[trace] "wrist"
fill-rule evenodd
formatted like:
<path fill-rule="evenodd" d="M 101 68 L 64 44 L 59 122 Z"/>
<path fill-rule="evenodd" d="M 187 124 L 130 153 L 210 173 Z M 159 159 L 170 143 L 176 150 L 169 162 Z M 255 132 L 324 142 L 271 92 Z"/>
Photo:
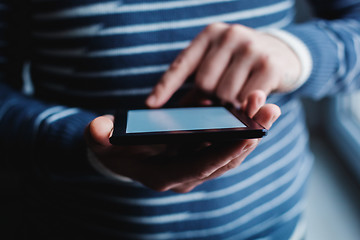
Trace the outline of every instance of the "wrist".
<path fill-rule="evenodd" d="M 297 77 L 289 77 L 285 76 L 280 85 L 278 89 L 279 92 L 290 92 L 294 91 L 302 86 L 307 80 L 311 74 L 313 65 L 312 60 L 311 54 L 309 50 L 305 44 L 299 39 L 295 36 L 283 30 L 277 29 L 266 29 L 261 31 L 274 37 L 286 44 L 293 52 L 296 56 L 299 61 L 300 65 L 300 72 Z"/>

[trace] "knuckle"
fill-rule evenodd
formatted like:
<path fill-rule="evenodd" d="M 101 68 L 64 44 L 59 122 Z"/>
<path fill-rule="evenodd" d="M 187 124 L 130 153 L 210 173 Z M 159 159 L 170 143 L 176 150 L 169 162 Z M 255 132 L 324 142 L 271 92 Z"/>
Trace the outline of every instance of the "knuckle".
<path fill-rule="evenodd" d="M 269 70 L 271 69 L 273 65 L 271 61 L 270 56 L 267 54 L 263 53 L 261 54 L 260 54 L 258 58 L 258 62 L 260 66 L 261 69 L 265 70 Z"/>
<path fill-rule="evenodd" d="M 254 41 L 247 39 L 242 39 L 242 41 L 239 45 L 237 49 L 237 55 L 246 58 L 252 58 L 255 56 L 259 55 L 258 50 Z"/>
<path fill-rule="evenodd" d="M 146 186 L 158 192 L 164 192 L 170 189 L 170 185 L 165 183 L 148 183 L 150 184 L 146 184 Z"/>
<path fill-rule="evenodd" d="M 231 25 L 226 31 L 224 34 L 224 40 L 232 41 L 240 38 L 242 34 L 242 30 L 240 25 Z"/>
<path fill-rule="evenodd" d="M 194 189 L 196 187 L 194 186 L 185 186 L 187 187 L 182 187 L 174 188 L 173 191 L 177 193 L 187 193 Z"/>
<path fill-rule="evenodd" d="M 257 52 L 257 51 L 256 47 L 253 41 L 249 40 L 245 41 L 242 45 L 242 48 L 243 54 L 248 55 L 252 55 Z"/>
<path fill-rule="evenodd" d="M 269 79 L 273 79 L 282 78 L 282 69 L 278 67 L 278 65 L 270 56 L 266 54 L 263 54 L 259 56 L 258 63 L 258 68 L 262 73 L 267 75 Z"/>
<path fill-rule="evenodd" d="M 195 179 L 201 180 L 207 178 L 211 173 L 206 170 L 202 170 L 204 171 L 200 171 L 195 174 Z"/>
<path fill-rule="evenodd" d="M 205 28 L 204 33 L 209 34 L 213 34 L 211 33 L 218 32 L 219 30 L 223 30 L 222 29 L 227 26 L 226 25 L 225 23 L 218 22 L 210 24 Z"/>
<path fill-rule="evenodd" d="M 255 149 L 258 144 L 259 140 L 257 139 L 251 139 L 247 140 L 249 141 L 245 147 L 244 148 L 245 151 L 247 151 Z"/>
<path fill-rule="evenodd" d="M 237 167 L 238 165 L 238 163 L 234 160 L 232 161 L 225 166 L 226 170 L 227 171 L 231 170 Z"/>

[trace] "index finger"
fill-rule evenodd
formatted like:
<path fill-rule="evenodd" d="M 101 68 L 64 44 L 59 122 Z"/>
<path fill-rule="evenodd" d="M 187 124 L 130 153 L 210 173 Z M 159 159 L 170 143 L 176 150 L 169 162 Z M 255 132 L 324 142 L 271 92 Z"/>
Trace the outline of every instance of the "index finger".
<path fill-rule="evenodd" d="M 210 37 L 206 34 L 200 33 L 190 44 L 189 46 L 180 53 L 170 66 L 169 68 L 164 74 L 147 99 L 146 104 L 151 108 L 156 108 L 160 107 L 166 103 L 171 97 L 183 84 L 189 76 L 193 73 L 203 57 L 207 49 L 210 42 Z"/>

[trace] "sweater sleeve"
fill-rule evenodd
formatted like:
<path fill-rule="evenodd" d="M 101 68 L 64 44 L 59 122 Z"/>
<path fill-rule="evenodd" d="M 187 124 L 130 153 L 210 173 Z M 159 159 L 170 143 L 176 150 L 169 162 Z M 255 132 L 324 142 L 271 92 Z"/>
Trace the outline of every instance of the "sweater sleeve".
<path fill-rule="evenodd" d="M 360 87 L 360 0 L 310 0 L 314 8 L 314 11 L 317 18 L 302 24 L 294 24 L 289 26 L 284 29 L 302 40 L 306 45 L 311 53 L 313 65 L 312 71 L 306 83 L 293 94 L 315 98 L 321 98 L 325 96 L 357 89 Z"/>
<path fill-rule="evenodd" d="M 73 166 L 83 167 L 89 165 L 86 159 L 86 151 L 85 142 L 83 139 L 83 132 L 86 126 L 96 115 L 83 109 L 65 106 L 38 100 L 22 93 L 22 67 L 28 55 L 27 54 L 30 44 L 23 42 L 23 39 L 29 39 L 24 36 L 27 32 L 26 19 L 18 20 L 19 16 L 27 16 L 25 15 L 19 15 L 18 8 L 15 9 L 14 2 L 16 2 L 0 0 L 0 145 L 1 151 L 11 152 L 8 156 L 24 157 L 28 159 L 34 156 L 38 158 L 45 159 L 50 162 L 62 159 L 65 163 L 61 165 L 66 169 L 66 161 L 71 159 Z M 57 169 L 60 165 L 55 164 Z"/>

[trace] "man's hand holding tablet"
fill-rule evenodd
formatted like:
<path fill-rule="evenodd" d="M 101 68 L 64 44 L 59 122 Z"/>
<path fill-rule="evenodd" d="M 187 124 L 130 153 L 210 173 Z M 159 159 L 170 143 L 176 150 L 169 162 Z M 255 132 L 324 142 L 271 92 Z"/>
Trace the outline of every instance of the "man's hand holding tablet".
<path fill-rule="evenodd" d="M 223 174 L 227 171 L 240 165 L 240 164 L 253 149 L 257 146 L 259 139 L 247 139 L 222 142 L 216 142 L 207 144 L 193 151 L 174 153 L 174 144 L 170 143 L 165 144 L 129 145 L 120 146 L 111 144 L 109 138 L 112 135 L 114 127 L 114 117 L 110 116 L 102 116 L 92 121 L 87 128 L 85 134 L 89 148 L 103 165 L 112 172 L 130 178 L 139 182 L 148 187 L 158 191 L 165 191 L 170 190 L 178 192 L 188 192 L 200 184 Z M 254 91 L 248 98 L 242 109 L 251 119 L 266 129 L 270 128 L 280 114 L 280 110 L 276 105 L 268 104 L 264 105 L 266 97 L 264 92 L 260 91 Z M 181 143 L 178 149 L 182 149 Z"/>

